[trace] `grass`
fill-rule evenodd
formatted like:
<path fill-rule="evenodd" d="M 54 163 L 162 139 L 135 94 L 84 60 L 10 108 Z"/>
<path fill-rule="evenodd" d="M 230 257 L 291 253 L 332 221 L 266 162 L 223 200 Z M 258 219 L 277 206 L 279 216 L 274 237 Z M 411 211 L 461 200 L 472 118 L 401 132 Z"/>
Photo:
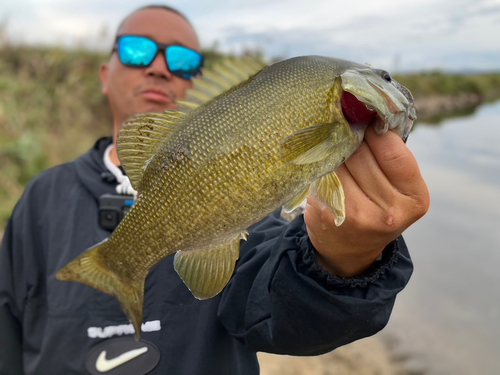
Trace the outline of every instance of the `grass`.
<path fill-rule="evenodd" d="M 100 64 L 108 58 L 106 54 L 56 48 L 41 48 L 14 46 L 5 43 L 0 49 L 0 228 L 4 227 L 14 206 L 27 183 L 37 174 L 51 166 L 71 160 L 89 149 L 98 137 L 111 134 L 112 119 L 105 97 L 102 95 L 98 75 Z M 431 95 L 456 95 L 462 92 L 472 92 L 480 94 L 486 98 L 492 95 L 500 96 L 500 74 L 465 76 L 453 76 L 440 73 L 430 73 L 395 77 L 412 91 L 416 97 Z M 220 59 L 222 55 L 213 50 L 206 51 L 207 67 Z"/>

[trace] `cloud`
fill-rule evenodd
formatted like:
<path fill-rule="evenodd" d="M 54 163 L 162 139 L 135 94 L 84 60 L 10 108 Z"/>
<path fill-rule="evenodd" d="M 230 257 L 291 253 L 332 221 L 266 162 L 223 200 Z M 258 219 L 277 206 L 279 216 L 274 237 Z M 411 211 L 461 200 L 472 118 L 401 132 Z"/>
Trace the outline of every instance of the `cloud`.
<path fill-rule="evenodd" d="M 489 4 L 485 1 L 475 1 L 463 0 L 458 2 L 443 1 L 430 7 L 416 7 L 395 12 L 382 8 L 382 12 L 346 17 L 341 25 L 335 25 L 310 27 L 304 26 L 292 28 L 262 27 L 257 31 L 244 25 L 240 26 L 227 27 L 221 30 L 221 46 L 227 50 L 237 51 L 246 48 L 256 48 L 264 50 L 270 56 L 283 56 L 288 57 L 307 54 L 317 54 L 340 57 L 362 62 L 369 62 L 376 66 L 392 69 L 404 70 L 435 69 L 471 70 L 475 69 L 494 70 L 500 69 L 500 60 L 496 58 L 499 44 L 500 27 L 496 18 L 500 10 L 500 4 Z"/>
<path fill-rule="evenodd" d="M 289 57 L 307 54 L 316 54 L 342 57 L 362 62 L 368 62 L 389 69 L 396 67 L 403 70 L 443 68 L 500 70 L 500 61 L 497 57 L 500 50 L 500 0 L 406 0 L 403 6 L 392 0 L 354 0 L 349 2 L 336 0 L 276 0 L 272 2 L 264 0 L 173 0 L 168 2 L 188 16 L 198 31 L 203 45 L 210 46 L 216 41 L 222 50 L 236 52 L 249 48 L 262 50 L 271 57 Z M 63 0 L 19 0 L 14 2 L 3 1 L 0 5 L 0 14 L 8 16 L 8 27 L 10 40 L 32 43 L 79 45 L 95 48 L 108 49 L 115 29 L 124 16 L 149 1 L 123 0 L 119 2 L 108 0 L 69 1 Z M 105 27 L 109 35 L 103 39 L 100 35 Z"/>

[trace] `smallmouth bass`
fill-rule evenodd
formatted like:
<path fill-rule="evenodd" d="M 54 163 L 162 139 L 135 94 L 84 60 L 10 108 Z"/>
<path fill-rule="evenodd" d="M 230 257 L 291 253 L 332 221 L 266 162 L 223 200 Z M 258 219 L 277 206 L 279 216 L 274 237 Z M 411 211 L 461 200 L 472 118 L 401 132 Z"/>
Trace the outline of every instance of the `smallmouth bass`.
<path fill-rule="evenodd" d="M 218 73 L 204 72 L 204 78 L 197 81 L 191 97 L 204 104 L 183 103 L 192 110 L 141 114 L 127 121 L 121 129 L 117 143 L 118 156 L 135 189 L 140 192 L 138 200 L 109 238 L 89 249 L 58 272 L 57 279 L 83 283 L 116 297 L 134 326 L 136 337 L 140 337 L 144 296 L 144 282 L 151 268 L 165 257 L 175 253 L 174 268 L 196 298 L 207 299 L 217 295 L 229 281 L 239 254 L 240 240 L 246 238 L 248 227 L 264 218 L 283 205 L 287 211 L 293 210 L 311 193 L 328 206 L 336 215 L 336 224 L 341 225 L 345 217 L 344 194 L 335 170 L 353 154 L 362 142 L 366 126 L 374 126 L 379 134 L 392 130 L 406 140 L 416 117 L 413 99 L 409 91 L 391 78 L 387 72 L 344 60 L 317 56 L 305 56 L 282 61 L 264 68 L 227 91 L 219 93 L 229 86 L 227 76 L 237 76 L 229 80 L 234 84 L 257 69 L 249 62 L 218 69 Z"/>

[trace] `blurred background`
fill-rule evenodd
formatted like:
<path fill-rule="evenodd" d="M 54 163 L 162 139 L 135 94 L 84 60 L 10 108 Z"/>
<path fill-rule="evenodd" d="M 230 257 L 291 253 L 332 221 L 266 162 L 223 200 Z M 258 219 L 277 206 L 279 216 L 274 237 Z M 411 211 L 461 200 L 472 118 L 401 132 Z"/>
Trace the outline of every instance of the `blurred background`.
<path fill-rule="evenodd" d="M 259 0 L 172 0 L 167 3 L 187 15 L 199 33 L 209 65 L 222 56 L 251 54 L 269 62 L 301 55 L 322 55 L 343 58 L 385 69 L 411 90 L 416 98 L 419 119 L 408 141 L 408 146 L 416 156 L 431 193 L 432 203 L 430 213 L 404 233 L 415 263 L 415 272 L 409 285 L 400 295 L 387 328 L 379 334 L 320 357 L 298 358 L 261 355 L 262 374 L 441 374 L 500 374 L 500 15 L 500 0 L 433 0 L 383 1 Z M 19 0 L 0 3 L 0 234 L 27 182 L 42 170 L 74 158 L 87 150 L 98 137 L 111 134 L 111 117 L 98 80 L 99 65 L 108 58 L 115 30 L 125 15 L 149 1 L 74 0 Z"/>

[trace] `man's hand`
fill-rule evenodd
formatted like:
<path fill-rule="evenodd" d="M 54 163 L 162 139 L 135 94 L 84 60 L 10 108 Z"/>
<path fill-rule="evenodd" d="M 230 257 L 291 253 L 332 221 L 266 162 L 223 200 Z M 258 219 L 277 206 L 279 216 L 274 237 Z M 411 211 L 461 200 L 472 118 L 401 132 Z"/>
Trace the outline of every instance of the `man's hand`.
<path fill-rule="evenodd" d="M 421 175 L 416 160 L 399 136 L 390 131 L 383 135 L 377 135 L 372 126 L 366 130 L 365 139 L 360 147 L 336 172 L 344 187 L 346 200 L 346 220 L 340 227 L 336 227 L 334 213 L 313 196 L 308 197 L 305 215 L 306 224 L 311 241 L 317 251 L 316 256 L 319 265 L 332 274 L 341 277 L 352 277 L 360 274 L 370 267 L 386 246 L 428 211 L 430 199 L 427 187 Z"/>

